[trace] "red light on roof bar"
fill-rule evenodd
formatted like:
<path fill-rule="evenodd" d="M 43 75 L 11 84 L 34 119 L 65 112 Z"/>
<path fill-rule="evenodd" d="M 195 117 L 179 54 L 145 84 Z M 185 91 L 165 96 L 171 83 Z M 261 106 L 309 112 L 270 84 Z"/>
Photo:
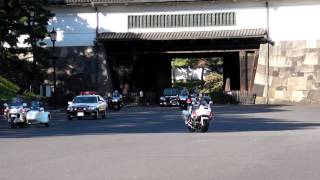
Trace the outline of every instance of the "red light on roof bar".
<path fill-rule="evenodd" d="M 80 92 L 80 95 L 94 95 L 98 94 L 94 91 L 83 91 L 85 92 Z"/>

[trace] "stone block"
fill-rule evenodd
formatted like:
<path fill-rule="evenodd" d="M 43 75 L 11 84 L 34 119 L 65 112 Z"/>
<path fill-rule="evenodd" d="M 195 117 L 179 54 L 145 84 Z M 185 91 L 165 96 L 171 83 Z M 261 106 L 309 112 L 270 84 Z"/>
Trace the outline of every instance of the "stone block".
<path fill-rule="evenodd" d="M 265 66 L 266 64 L 266 56 L 259 55 L 258 61 L 258 65 L 262 65 Z"/>
<path fill-rule="evenodd" d="M 269 65 L 275 67 L 281 67 L 290 66 L 290 64 L 288 64 L 285 56 L 271 56 L 269 61 Z"/>
<path fill-rule="evenodd" d="M 319 53 L 310 53 L 306 54 L 304 62 L 305 65 L 319 65 Z"/>
<path fill-rule="evenodd" d="M 306 41 L 304 40 L 300 40 L 302 41 L 286 41 L 285 46 L 284 48 L 287 49 L 306 49 Z"/>
<path fill-rule="evenodd" d="M 270 88 L 273 89 L 275 89 L 280 86 L 284 86 L 286 84 L 283 84 L 283 79 L 282 78 L 274 77 L 272 79 Z"/>
<path fill-rule="evenodd" d="M 257 96 L 261 96 L 261 98 L 264 94 L 264 91 L 265 87 L 266 86 L 262 85 L 255 84 L 253 88 L 253 94 L 254 92 Z"/>
<path fill-rule="evenodd" d="M 279 71 L 273 71 L 272 74 L 272 76 L 277 77 L 279 77 Z"/>
<path fill-rule="evenodd" d="M 317 48 L 320 48 L 320 40 L 317 40 Z"/>
<path fill-rule="evenodd" d="M 296 71 L 298 71 L 306 73 L 311 73 L 315 71 L 313 70 L 315 70 L 313 65 L 300 65 L 302 66 L 297 66 L 296 69 Z"/>
<path fill-rule="evenodd" d="M 291 76 L 291 72 L 289 70 L 288 72 L 286 68 L 281 68 L 279 71 L 279 77 L 282 78 L 287 78 Z"/>
<path fill-rule="evenodd" d="M 315 82 L 320 82 L 320 70 L 315 70 L 314 77 L 314 79 L 317 81 Z"/>
<path fill-rule="evenodd" d="M 276 46 L 271 46 L 270 50 L 271 50 L 272 53 L 270 54 L 273 56 L 281 56 L 282 54 L 282 49 L 280 45 L 274 45 Z"/>
<path fill-rule="evenodd" d="M 256 97 L 255 104 L 266 104 L 266 98 L 264 97 Z"/>
<path fill-rule="evenodd" d="M 309 91 L 307 95 L 307 99 L 309 100 L 309 103 L 320 103 L 320 90 L 313 90 Z"/>
<path fill-rule="evenodd" d="M 255 78 L 254 84 L 263 85 L 267 84 L 266 83 L 266 75 L 261 73 L 258 73 L 257 71 Z"/>
<path fill-rule="evenodd" d="M 299 102 L 306 98 L 305 94 L 304 96 L 304 91 L 292 91 L 291 101 L 292 100 L 294 102 Z"/>
<path fill-rule="evenodd" d="M 266 70 L 266 66 L 259 64 L 257 66 L 256 73 L 265 74 Z"/>
<path fill-rule="evenodd" d="M 275 92 L 274 99 L 284 99 L 285 95 L 285 91 L 283 90 L 276 90 Z"/>
<path fill-rule="evenodd" d="M 287 50 L 286 56 L 291 57 L 300 57 L 305 55 L 306 53 L 306 49 L 291 49 Z"/>
<path fill-rule="evenodd" d="M 288 78 L 288 81 L 287 86 L 288 90 L 307 90 L 307 78 L 305 77 L 292 77 Z"/>
<path fill-rule="evenodd" d="M 307 90 L 317 89 L 316 88 L 316 84 L 315 80 L 311 79 L 308 79 L 307 82 Z"/>

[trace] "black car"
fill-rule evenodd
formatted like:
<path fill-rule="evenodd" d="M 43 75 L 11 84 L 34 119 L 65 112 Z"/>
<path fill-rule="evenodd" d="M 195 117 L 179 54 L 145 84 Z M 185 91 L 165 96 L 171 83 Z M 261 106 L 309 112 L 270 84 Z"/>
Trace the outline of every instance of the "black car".
<path fill-rule="evenodd" d="M 178 88 L 172 87 L 174 88 L 165 88 L 163 92 L 163 96 L 160 97 L 160 106 L 178 106 L 179 104 L 179 95 L 182 89 L 183 88 Z"/>

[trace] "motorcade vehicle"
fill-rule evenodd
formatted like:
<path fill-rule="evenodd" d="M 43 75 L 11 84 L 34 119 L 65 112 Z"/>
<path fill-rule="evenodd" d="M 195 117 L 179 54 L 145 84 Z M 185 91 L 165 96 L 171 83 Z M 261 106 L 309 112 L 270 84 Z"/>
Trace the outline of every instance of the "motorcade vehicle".
<path fill-rule="evenodd" d="M 21 129 L 22 128 L 26 125 L 26 114 L 28 110 L 27 103 L 25 103 L 22 99 L 18 98 L 14 98 L 8 103 L 4 103 L 4 108 L 5 106 L 4 113 L 4 118 L 8 121 L 9 127 L 14 128 L 18 125 Z"/>
<path fill-rule="evenodd" d="M 51 116 L 50 112 L 46 111 L 45 112 L 45 108 L 43 102 L 39 101 L 32 101 L 29 109 L 26 114 L 26 124 L 29 125 L 39 124 L 43 124 L 46 126 L 44 127 L 49 127 L 49 123 L 50 123 Z"/>
<path fill-rule="evenodd" d="M 188 107 L 188 110 L 184 110 L 182 111 L 182 115 L 185 121 L 185 124 L 190 132 L 207 132 L 209 128 L 210 122 L 214 119 L 215 119 L 214 115 L 210 106 L 212 103 L 213 102 L 208 103 L 203 99 L 196 102 L 197 103 L 193 102 L 191 106 Z"/>
<path fill-rule="evenodd" d="M 85 92 L 81 92 L 80 95 L 76 96 L 72 101 L 68 102 L 67 113 L 67 118 L 68 120 L 72 120 L 73 118 L 82 119 L 80 118 L 92 117 L 97 120 L 99 117 L 104 118 L 102 119 L 106 118 L 107 110 L 107 104 L 103 97 L 97 94 L 96 92 L 92 91 L 87 91 Z"/>
<path fill-rule="evenodd" d="M 179 105 L 182 110 L 186 110 L 188 106 L 188 104 L 192 103 L 190 101 L 190 96 L 188 90 L 185 88 L 183 88 L 180 92 L 178 96 L 178 103 Z"/>
<path fill-rule="evenodd" d="M 163 92 L 163 96 L 160 97 L 160 106 L 178 106 L 179 104 L 179 96 L 180 92 L 182 89 L 183 88 L 172 87 L 170 88 L 165 88 Z"/>
<path fill-rule="evenodd" d="M 122 100 L 122 96 L 117 90 L 113 92 L 112 95 L 107 96 L 105 99 L 107 101 L 108 105 L 108 109 L 110 109 L 114 111 L 120 111 L 120 110 L 122 106 L 123 101 Z"/>

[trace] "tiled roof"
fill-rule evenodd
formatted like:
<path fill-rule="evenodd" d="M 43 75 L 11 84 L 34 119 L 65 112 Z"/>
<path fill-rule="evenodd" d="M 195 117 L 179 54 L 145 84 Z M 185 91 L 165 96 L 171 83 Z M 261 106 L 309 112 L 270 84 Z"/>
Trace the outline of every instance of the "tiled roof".
<path fill-rule="evenodd" d="M 115 33 L 109 32 L 101 33 L 98 35 L 98 39 L 103 41 L 104 40 L 110 41 L 125 40 L 175 40 L 198 39 L 218 39 L 241 38 L 255 38 L 264 37 L 266 33 L 266 29 L 244 29 L 240 30 L 229 30 L 207 31 L 197 31 L 175 32 L 160 32 L 138 33 Z"/>
<path fill-rule="evenodd" d="M 215 1 L 213 0 L 51 0 L 52 3 L 62 3 L 72 5 L 82 4 L 95 3 L 105 3 L 110 4 L 123 3 L 149 3 L 170 2 L 187 2 L 204 1 Z"/>

